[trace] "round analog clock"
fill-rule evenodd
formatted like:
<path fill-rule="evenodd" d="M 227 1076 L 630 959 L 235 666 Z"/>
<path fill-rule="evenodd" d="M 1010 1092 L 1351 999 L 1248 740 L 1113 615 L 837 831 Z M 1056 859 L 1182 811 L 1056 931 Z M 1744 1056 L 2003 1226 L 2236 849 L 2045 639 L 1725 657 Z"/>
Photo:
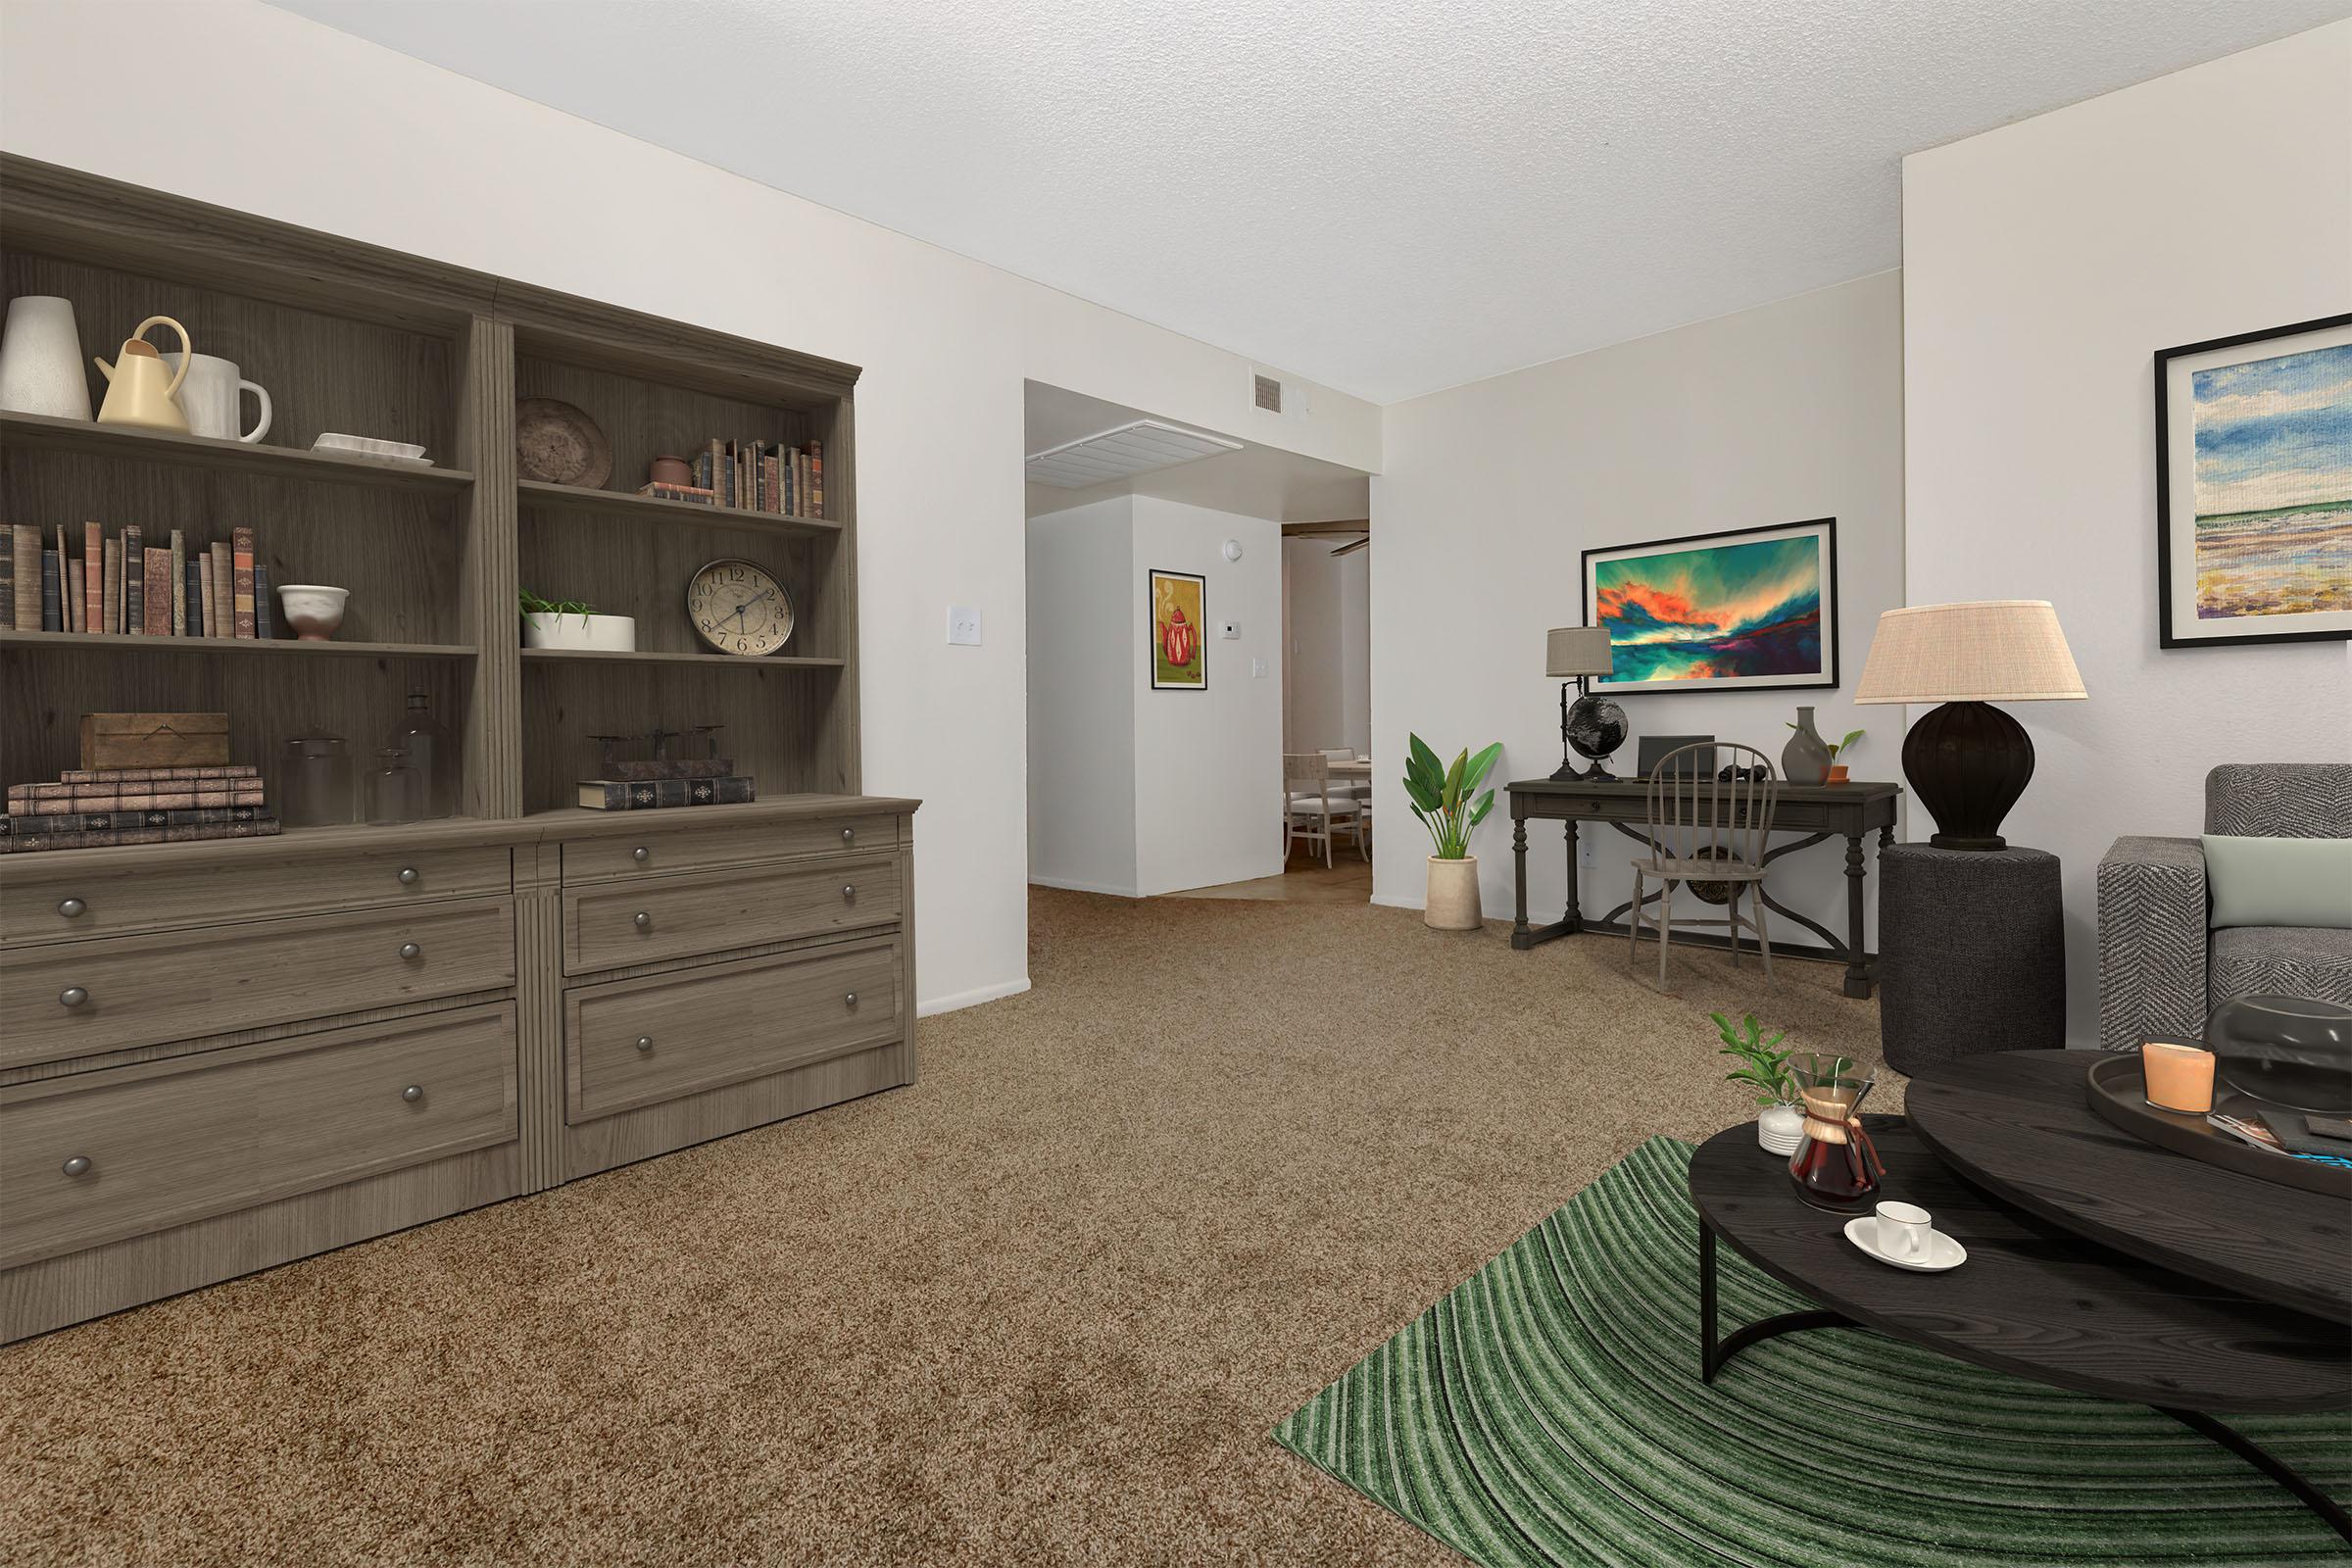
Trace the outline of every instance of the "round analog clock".
<path fill-rule="evenodd" d="M 788 591 L 772 574 L 751 562 L 724 558 L 708 564 L 695 572 L 687 588 L 686 609 L 696 633 L 706 645 L 721 653 L 754 657 L 775 654 L 787 644 L 795 628 L 795 612 Z"/>

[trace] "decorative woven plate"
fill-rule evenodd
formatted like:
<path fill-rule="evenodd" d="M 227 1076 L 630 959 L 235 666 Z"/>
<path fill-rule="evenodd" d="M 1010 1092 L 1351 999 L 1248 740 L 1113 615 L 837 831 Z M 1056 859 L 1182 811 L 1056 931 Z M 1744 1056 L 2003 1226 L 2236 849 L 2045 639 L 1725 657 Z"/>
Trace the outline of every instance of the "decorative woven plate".
<path fill-rule="evenodd" d="M 612 473 L 612 456 L 610 441 L 593 419 L 576 406 L 555 399 L 533 398 L 519 401 L 516 408 L 516 450 L 519 474 L 525 479 L 594 489 L 603 488 Z"/>

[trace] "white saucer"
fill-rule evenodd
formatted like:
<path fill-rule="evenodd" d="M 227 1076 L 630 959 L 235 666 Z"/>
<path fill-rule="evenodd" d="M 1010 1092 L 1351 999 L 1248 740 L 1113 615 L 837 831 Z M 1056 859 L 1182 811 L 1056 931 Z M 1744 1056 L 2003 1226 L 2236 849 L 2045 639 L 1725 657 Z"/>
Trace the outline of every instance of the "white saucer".
<path fill-rule="evenodd" d="M 1900 1259 L 1879 1250 L 1876 1239 L 1876 1215 L 1862 1215 L 1848 1221 L 1844 1227 L 1845 1238 L 1869 1256 L 1888 1265 L 1912 1271 L 1940 1272 L 1955 1268 L 1966 1261 L 1967 1253 L 1964 1247 L 1951 1237 L 1939 1231 L 1931 1232 L 1927 1255 L 1920 1259 Z"/>

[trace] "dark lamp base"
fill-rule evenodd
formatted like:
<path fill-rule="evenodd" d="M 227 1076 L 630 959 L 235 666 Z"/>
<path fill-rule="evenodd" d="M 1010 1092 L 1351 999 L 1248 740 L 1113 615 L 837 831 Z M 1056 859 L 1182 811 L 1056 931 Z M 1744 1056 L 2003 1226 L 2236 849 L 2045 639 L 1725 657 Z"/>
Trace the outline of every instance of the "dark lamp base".
<path fill-rule="evenodd" d="M 2033 775 L 2035 754 L 2024 727 L 2000 709 L 1982 702 L 1951 702 L 1932 710 L 1912 726 L 1902 747 L 1903 769 L 1919 801 L 1934 817 L 1938 829 L 1928 842 L 1934 847 L 1958 851 L 1998 851 L 2007 846 L 1998 828 Z"/>

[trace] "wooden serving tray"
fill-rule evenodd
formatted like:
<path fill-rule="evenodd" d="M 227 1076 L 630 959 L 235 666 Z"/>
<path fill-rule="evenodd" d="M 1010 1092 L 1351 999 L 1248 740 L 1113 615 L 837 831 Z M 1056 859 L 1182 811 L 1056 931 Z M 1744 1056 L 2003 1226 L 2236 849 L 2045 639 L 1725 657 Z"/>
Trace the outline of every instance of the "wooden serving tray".
<path fill-rule="evenodd" d="M 2086 1099 L 2090 1109 L 2101 1118 L 2147 1143 L 2242 1174 L 2329 1197 L 2352 1199 L 2352 1170 L 2256 1149 L 2211 1126 L 2203 1116 L 2161 1109 L 2147 1102 L 2142 1063 L 2136 1054 L 2112 1055 L 2090 1066 L 2086 1075 Z M 2215 1109 L 2248 1118 L 2265 1109 L 2285 1109 L 2219 1086 Z"/>

